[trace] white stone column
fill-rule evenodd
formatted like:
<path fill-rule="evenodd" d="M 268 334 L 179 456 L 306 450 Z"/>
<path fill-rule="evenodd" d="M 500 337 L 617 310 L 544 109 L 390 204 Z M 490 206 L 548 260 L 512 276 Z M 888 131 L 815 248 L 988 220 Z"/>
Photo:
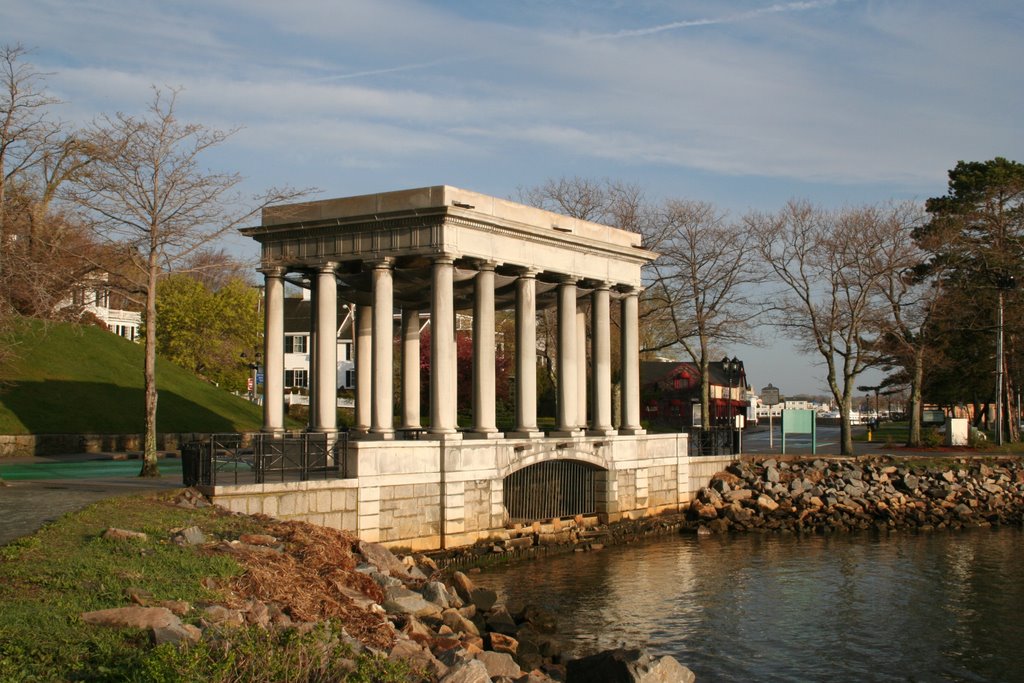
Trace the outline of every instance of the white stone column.
<path fill-rule="evenodd" d="M 516 281 L 515 319 L 516 323 L 516 431 L 509 435 L 519 438 L 536 438 L 544 435 L 537 428 L 536 350 L 536 270 L 523 270 Z"/>
<path fill-rule="evenodd" d="M 454 300 L 454 259 L 449 255 L 442 255 L 434 259 L 432 267 L 431 308 L 431 370 L 430 374 L 431 410 L 430 434 L 440 437 L 457 434 L 457 406 L 456 371 L 457 353 L 454 328 L 455 323 Z"/>
<path fill-rule="evenodd" d="M 316 327 L 317 335 L 316 354 L 315 407 L 317 414 L 313 427 L 315 431 L 332 432 L 337 431 L 337 284 L 334 271 L 335 263 L 327 263 L 318 270 L 316 281 Z"/>
<path fill-rule="evenodd" d="M 576 309 L 576 280 L 572 278 L 564 278 L 558 286 L 558 299 L 557 312 L 558 316 L 557 383 L 557 424 L 554 436 L 573 436 L 579 434 L 577 422 L 579 415 L 578 405 Z"/>
<path fill-rule="evenodd" d="M 420 398 L 420 314 L 418 309 L 408 308 L 402 308 L 402 385 L 401 389 L 402 397 L 402 420 L 401 425 L 403 429 L 417 429 L 421 428 Z"/>
<path fill-rule="evenodd" d="M 577 388 L 578 413 L 577 426 L 583 429 L 587 428 L 587 344 L 586 311 L 584 307 L 577 305 L 576 320 L 577 342 Z"/>
<path fill-rule="evenodd" d="M 390 259 L 383 259 L 372 263 L 373 325 L 372 336 L 373 356 L 372 401 L 370 435 L 376 438 L 390 439 L 394 437 L 393 418 L 393 283 Z"/>
<path fill-rule="evenodd" d="M 306 431 L 316 431 L 318 423 L 318 416 L 317 407 L 318 399 L 316 391 L 318 360 L 317 352 L 318 330 L 317 287 L 315 271 L 309 275 L 310 292 L 309 297 L 310 304 L 308 315 L 309 336 L 307 341 L 306 354 L 308 360 L 307 375 L 307 391 L 308 405 Z"/>
<path fill-rule="evenodd" d="M 371 421 L 373 362 L 372 345 L 373 307 L 369 305 L 356 305 L 353 335 L 353 340 L 355 371 L 355 390 L 354 431 L 361 434 L 369 432 Z"/>
<path fill-rule="evenodd" d="M 263 431 L 275 434 L 283 433 L 284 429 L 284 288 L 284 270 L 279 267 L 263 270 L 265 281 L 265 290 L 264 407 L 264 420 Z"/>
<path fill-rule="evenodd" d="M 590 433 L 600 436 L 616 434 L 612 424 L 611 396 L 610 310 L 610 283 L 600 283 L 592 294 L 592 392 L 593 420 Z"/>
<path fill-rule="evenodd" d="M 495 332 L 495 264 L 491 262 L 478 264 L 478 271 L 474 281 L 473 335 L 473 406 L 474 422 L 473 435 L 477 437 L 492 438 L 501 436 L 496 427 L 496 378 L 495 359 L 496 355 Z"/>
<path fill-rule="evenodd" d="M 622 420 L 619 432 L 623 434 L 644 434 L 640 421 L 639 338 L 638 305 L 639 290 L 633 289 L 626 292 L 621 304 L 621 325 L 622 369 L 621 373 L 622 385 Z"/>

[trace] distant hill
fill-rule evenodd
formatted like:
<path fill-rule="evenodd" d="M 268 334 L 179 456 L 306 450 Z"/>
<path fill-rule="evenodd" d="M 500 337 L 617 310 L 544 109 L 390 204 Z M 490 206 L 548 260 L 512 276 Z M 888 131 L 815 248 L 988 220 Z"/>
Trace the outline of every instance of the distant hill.
<path fill-rule="evenodd" d="M 6 368 L 0 368 L 0 434 L 96 433 L 107 434 L 142 433 L 144 424 L 143 347 L 96 327 L 24 320 L 15 336 L 15 361 Z M 204 381 L 169 361 L 157 359 L 158 432 L 224 432 L 257 430 L 262 424 L 262 408 Z"/>

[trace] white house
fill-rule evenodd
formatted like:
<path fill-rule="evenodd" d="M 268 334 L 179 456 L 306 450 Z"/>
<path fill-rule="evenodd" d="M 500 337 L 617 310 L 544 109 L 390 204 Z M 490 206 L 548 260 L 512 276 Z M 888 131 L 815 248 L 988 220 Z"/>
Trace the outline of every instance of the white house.
<path fill-rule="evenodd" d="M 285 330 L 284 349 L 285 389 L 308 389 L 310 368 L 310 322 L 312 318 L 312 303 L 309 289 L 302 289 L 302 297 L 285 298 L 284 303 L 284 322 Z M 352 389 L 355 384 L 355 376 L 353 358 L 352 330 L 353 312 L 350 306 L 339 302 L 337 317 L 339 325 L 336 331 L 337 357 L 337 389 Z"/>
<path fill-rule="evenodd" d="M 114 308 L 111 307 L 111 288 L 109 284 L 109 273 L 91 274 L 84 281 L 73 289 L 70 300 L 65 302 L 64 308 L 75 308 L 80 315 L 91 314 L 103 323 L 111 332 L 133 341 L 139 340 L 142 317 L 140 312 Z"/>

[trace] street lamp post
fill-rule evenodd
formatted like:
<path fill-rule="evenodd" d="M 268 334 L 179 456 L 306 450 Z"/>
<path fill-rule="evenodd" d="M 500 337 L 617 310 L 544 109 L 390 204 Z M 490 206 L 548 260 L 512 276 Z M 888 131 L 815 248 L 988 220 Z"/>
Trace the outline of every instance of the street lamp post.
<path fill-rule="evenodd" d="M 249 399 L 252 403 L 256 401 L 258 372 L 260 366 L 261 354 L 259 351 L 255 351 L 253 360 L 247 363 L 247 367 L 251 370 L 251 375 L 249 378 Z M 241 357 L 246 360 L 248 357 L 246 353 L 242 352 Z"/>
<path fill-rule="evenodd" d="M 728 405 L 728 411 L 727 411 L 730 428 L 733 436 L 732 441 L 734 454 L 739 452 L 739 431 L 736 425 L 735 414 L 735 407 L 733 401 L 733 380 L 738 378 L 740 366 L 740 362 L 736 357 L 730 358 L 727 356 L 723 358 L 722 365 L 726 375 L 728 383 L 728 393 L 727 397 Z"/>

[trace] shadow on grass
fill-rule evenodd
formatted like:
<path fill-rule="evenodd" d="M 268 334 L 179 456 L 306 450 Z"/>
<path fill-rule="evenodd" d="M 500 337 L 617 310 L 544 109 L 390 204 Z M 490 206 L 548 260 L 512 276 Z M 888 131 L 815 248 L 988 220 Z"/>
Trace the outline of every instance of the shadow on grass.
<path fill-rule="evenodd" d="M 141 388 L 127 387 L 104 383 L 55 380 L 19 382 L 0 388 L 0 412 L 8 412 L 9 416 L 0 415 L 0 433 L 62 434 L 73 433 L 125 434 L 143 433 L 144 429 L 144 392 Z M 157 416 L 157 432 L 230 432 L 237 428 L 233 420 L 172 391 L 162 390 L 158 393 Z"/>

